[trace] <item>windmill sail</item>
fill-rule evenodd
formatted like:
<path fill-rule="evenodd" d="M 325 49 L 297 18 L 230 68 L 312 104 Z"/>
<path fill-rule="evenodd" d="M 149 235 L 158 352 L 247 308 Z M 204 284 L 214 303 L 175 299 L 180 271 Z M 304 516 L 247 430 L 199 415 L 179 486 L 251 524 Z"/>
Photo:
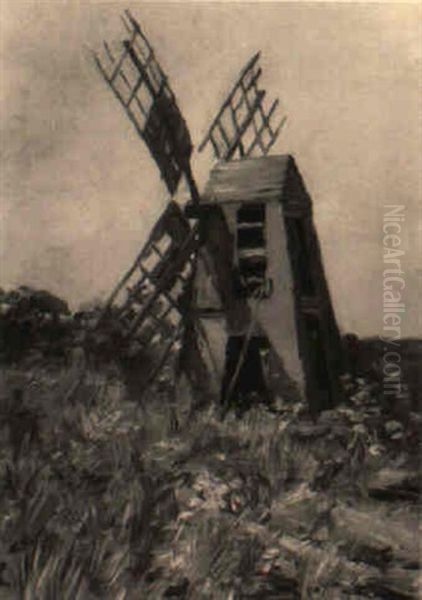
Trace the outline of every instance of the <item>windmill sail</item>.
<path fill-rule="evenodd" d="M 279 102 L 278 99 L 274 101 L 270 109 L 266 110 L 263 103 L 266 92 L 260 88 L 259 82 L 262 72 L 259 64 L 260 52 L 254 55 L 241 72 L 239 77 L 217 114 L 199 148 L 200 153 L 210 142 L 217 159 L 228 160 L 235 158 L 249 157 L 255 154 L 261 154 L 266 155 L 276 140 L 284 123 L 285 117 L 277 126 L 273 126 L 272 121 Z"/>
<path fill-rule="evenodd" d="M 110 296 L 98 324 L 99 328 L 110 319 L 118 324 L 126 348 L 134 342 L 141 348 L 153 351 L 154 363 L 150 379 L 160 370 L 171 352 L 183 336 L 190 302 L 191 285 L 195 266 L 195 258 L 199 243 L 198 226 L 192 228 L 177 203 L 171 202 L 167 207 L 155 226 L 147 242 L 128 271 L 122 278 Z"/>
<path fill-rule="evenodd" d="M 118 45 L 117 52 L 108 44 L 104 42 L 104 51 L 101 57 L 94 53 L 96 63 L 105 80 L 120 102 L 136 130 L 147 146 L 160 171 L 162 177 L 170 193 L 173 194 L 177 188 L 182 175 L 186 176 L 193 198 L 197 198 L 196 187 L 191 174 L 190 161 L 192 150 L 192 143 L 188 129 L 176 101 L 175 96 L 148 40 L 142 31 L 138 23 L 127 10 L 122 19 L 128 36 Z"/>

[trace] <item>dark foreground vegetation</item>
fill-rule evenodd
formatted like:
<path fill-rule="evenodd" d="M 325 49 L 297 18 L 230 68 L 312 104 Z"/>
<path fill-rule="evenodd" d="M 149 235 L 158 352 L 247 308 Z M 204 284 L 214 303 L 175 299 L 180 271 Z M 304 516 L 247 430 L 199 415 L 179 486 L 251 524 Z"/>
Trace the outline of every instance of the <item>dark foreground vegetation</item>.
<path fill-rule="evenodd" d="M 406 411 L 382 398 L 379 383 L 357 360 L 352 367 L 356 372 L 344 378 L 345 402 L 334 410 L 323 412 L 315 423 L 302 404 L 287 404 L 279 397 L 271 409 L 259 403 L 240 418 L 230 414 L 222 421 L 216 404 L 198 407 L 187 386 L 180 385 L 176 395 L 170 375 L 165 375 L 142 397 L 124 381 L 124 369 L 111 359 L 93 361 L 73 350 L 83 347 L 80 325 L 67 329 L 62 358 L 48 346 L 31 346 L 16 360 L 3 360 L 0 387 L 0 598 L 34 600 L 178 598 L 203 599 L 407 599 L 418 597 L 419 574 L 420 416 L 408 393 Z"/>

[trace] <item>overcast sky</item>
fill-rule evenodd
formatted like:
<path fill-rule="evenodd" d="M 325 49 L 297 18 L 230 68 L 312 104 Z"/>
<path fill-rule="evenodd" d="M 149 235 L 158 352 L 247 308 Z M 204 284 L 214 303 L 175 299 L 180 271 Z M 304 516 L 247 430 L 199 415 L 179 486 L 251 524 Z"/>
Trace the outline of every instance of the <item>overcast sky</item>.
<path fill-rule="evenodd" d="M 151 158 L 93 64 L 89 50 L 99 48 L 103 39 L 118 38 L 121 32 L 120 12 L 128 6 L 141 22 L 170 81 L 197 145 L 240 68 L 257 49 L 262 50 L 263 82 L 270 97 L 278 96 L 288 120 L 272 153 L 293 153 L 314 201 L 315 218 L 338 319 L 342 329 L 368 335 L 382 332 L 382 232 L 384 204 L 404 204 L 406 217 L 401 235 L 406 286 L 407 312 L 403 322 L 402 335 L 421 335 L 422 319 L 418 314 L 421 274 L 417 241 L 421 234 L 421 174 L 422 129 L 421 110 L 422 4 L 318 4 L 174 3 L 59 1 L 34 2 L 2 0 L 0 94 L 1 136 L 1 262 L 0 285 L 7 287 L 24 284 L 47 288 L 69 299 L 73 307 L 94 297 L 104 297 L 130 263 L 168 198 Z M 194 170 L 202 186 L 212 162 L 209 155 L 194 157 Z"/>

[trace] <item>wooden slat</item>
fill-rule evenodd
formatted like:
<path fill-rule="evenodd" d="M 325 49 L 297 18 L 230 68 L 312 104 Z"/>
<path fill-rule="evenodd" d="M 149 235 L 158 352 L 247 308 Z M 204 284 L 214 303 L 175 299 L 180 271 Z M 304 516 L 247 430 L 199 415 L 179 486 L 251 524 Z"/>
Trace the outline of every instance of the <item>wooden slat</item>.
<path fill-rule="evenodd" d="M 137 81 L 135 85 L 132 89 L 130 96 L 126 104 L 127 108 L 129 106 L 135 97 L 136 96 L 138 100 L 138 104 L 143 114 L 146 116 L 147 113 L 144 108 L 138 97 L 136 95 L 142 84 L 145 80 L 143 74 L 140 74 Z"/>
<path fill-rule="evenodd" d="M 260 67 L 254 72 L 260 54 L 256 54 L 242 72 L 232 90 L 223 103 L 199 147 L 200 152 L 208 142 L 212 143 L 215 156 L 220 159 L 230 160 L 235 156 L 240 158 L 249 157 L 254 149 L 259 145 L 262 155 L 266 155 L 276 140 L 286 119 L 283 120 L 275 131 L 272 127 L 270 120 L 278 104 L 278 98 L 273 104 L 269 112 L 265 111 L 262 101 L 264 91 L 259 89 L 258 84 L 262 71 Z M 230 117 L 233 123 L 234 137 L 227 143 L 228 136 L 223 124 L 222 119 L 227 111 L 230 111 Z M 243 138 L 250 125 L 254 129 L 255 137 L 246 149 Z M 218 129 L 222 136 L 221 146 L 226 146 L 226 152 L 224 153 L 212 135 Z M 246 116 L 238 118 L 237 111 L 243 106 Z M 256 118 L 258 112 L 262 119 L 262 125 L 257 123 Z M 252 89 L 256 99 L 248 97 Z M 269 142 L 265 141 L 264 136 L 268 132 L 269 136 Z M 236 98 L 236 94 L 240 94 L 240 98 Z"/>
<path fill-rule="evenodd" d="M 123 81 L 128 89 L 131 90 L 132 88 L 129 81 L 126 76 L 124 72 L 120 70 L 119 74 L 118 74 L 119 76 Z"/>
<path fill-rule="evenodd" d="M 280 133 L 280 132 L 284 125 L 288 117 L 284 116 L 281 121 L 279 125 L 275 131 L 270 142 L 267 147 L 267 152 L 268 152 L 277 139 Z"/>
<path fill-rule="evenodd" d="M 179 251 L 176 265 L 169 265 L 157 283 L 155 283 L 156 287 L 155 291 L 135 320 L 129 331 L 129 335 L 136 329 L 141 322 L 143 318 L 145 318 L 153 304 L 161 293 L 165 290 L 168 285 L 171 276 L 177 277 L 177 273 L 173 273 L 173 271 L 180 271 L 188 261 L 186 260 L 182 262 L 180 258 L 184 258 L 184 254 L 189 253 L 194 251 L 195 247 L 193 243 L 195 240 L 195 236 L 197 233 L 197 227 L 195 227 Z"/>
<path fill-rule="evenodd" d="M 249 98 L 246 92 L 244 92 L 244 101 L 249 112 L 250 113 L 252 109 L 252 106 Z M 256 135 L 257 134 L 259 133 L 258 130 L 259 129 L 256 123 L 254 118 L 252 118 L 252 123 L 254 127 Z M 255 116 L 255 112 L 257 112 L 255 110 L 253 116 Z M 257 94 L 258 96 L 258 90 L 256 90 Z M 262 105 L 261 107 L 261 114 L 262 112 Z"/>
<path fill-rule="evenodd" d="M 114 57 L 108 44 L 105 40 L 103 43 L 103 45 L 107 55 L 110 60 L 111 63 L 115 63 L 115 57 Z"/>
<path fill-rule="evenodd" d="M 113 82 L 120 70 L 127 55 L 127 49 L 123 45 L 123 50 L 117 62 L 110 78 L 106 78 L 111 84 Z M 133 44 L 134 41 L 136 37 L 136 32 L 133 32 L 131 38 L 129 42 L 128 41 L 129 45 Z"/>
<path fill-rule="evenodd" d="M 163 82 L 167 87 L 173 100 L 175 100 L 173 91 L 167 86 L 168 79 L 166 75 L 163 71 L 158 61 L 155 56 L 155 52 L 150 43 L 148 39 L 143 32 L 138 22 L 131 14 L 129 10 L 125 10 L 125 14 L 127 18 L 130 22 L 134 30 L 141 38 L 145 44 L 149 51 L 149 55 L 146 60 L 152 62 L 153 60 L 156 67 L 160 77 L 161 82 Z M 146 63 L 145 68 L 149 67 Z"/>
<path fill-rule="evenodd" d="M 167 233 L 173 240 L 174 231 L 170 231 L 169 222 L 171 220 L 176 219 L 176 226 L 180 228 L 180 235 L 183 235 L 185 231 L 190 232 L 191 230 L 188 222 L 177 205 L 174 203 L 168 205 L 155 225 L 147 241 L 140 251 L 129 269 L 118 282 L 112 292 L 99 318 L 99 324 L 108 312 L 119 293 L 138 268 L 142 267 L 142 262 L 152 243 L 160 239 Z"/>
<path fill-rule="evenodd" d="M 150 93 L 153 99 L 156 97 L 157 93 L 154 87 L 151 83 L 149 76 L 146 71 L 146 68 L 137 55 L 134 50 L 132 46 L 129 42 L 125 41 L 123 43 L 127 51 L 128 56 L 129 56 L 136 68 L 139 74 L 146 75 L 144 78 L 144 82 Z"/>
<path fill-rule="evenodd" d="M 236 92 L 239 85 L 246 73 L 254 67 L 258 60 L 260 56 L 260 52 L 257 52 L 248 62 L 246 66 L 242 70 L 231 91 L 223 103 L 220 109 L 211 124 L 203 140 L 198 147 L 198 151 L 201 152 L 204 148 L 209 139 L 210 136 L 215 125 L 222 115 L 224 111 L 229 105 L 233 97 Z"/>
<path fill-rule="evenodd" d="M 125 311 L 129 310 L 131 306 L 137 302 L 137 296 L 140 292 L 142 287 L 148 279 L 144 273 L 129 292 L 129 290 L 127 291 L 128 295 L 125 301 L 116 311 L 116 316 L 119 317 L 125 313 Z"/>
<path fill-rule="evenodd" d="M 233 155 L 237 147 L 241 147 L 241 155 L 247 155 L 247 152 L 245 153 L 242 141 L 242 137 L 253 120 L 254 114 L 260 107 L 263 99 L 265 95 L 265 91 L 260 91 L 253 105 L 249 105 L 249 112 L 245 117 L 241 125 L 236 127 L 236 132 L 235 136 L 231 142 L 229 140 L 222 124 L 219 122 L 215 125 L 214 130 L 218 128 L 221 133 L 224 142 L 226 146 L 226 152 L 224 156 L 222 156 L 218 148 L 216 154 L 218 158 L 223 158 L 226 160 L 230 159 Z"/>
<path fill-rule="evenodd" d="M 218 129 L 220 133 L 227 150 L 229 150 L 230 146 L 230 142 L 223 125 L 221 122 L 222 121 L 218 121 L 215 128 L 219 128 Z"/>
<path fill-rule="evenodd" d="M 269 121 L 272 115 L 278 104 L 278 99 L 273 104 L 270 111 L 269 111 L 268 115 L 263 115 L 263 124 L 259 130 L 257 136 L 251 144 L 246 152 L 246 156 L 249 157 L 258 143 L 262 151 L 265 156 L 276 140 L 286 120 L 285 116 L 278 127 L 274 132 L 270 126 Z M 264 131 L 268 131 L 270 135 L 270 142 L 265 146 L 263 146 L 262 139 L 262 134 Z"/>
<path fill-rule="evenodd" d="M 239 129 L 237 136 L 233 141 L 229 147 L 225 158 L 226 160 L 230 159 L 239 143 L 244 133 L 245 133 L 253 118 L 253 115 L 262 102 L 265 95 L 265 91 L 261 91 L 256 99 L 252 108 L 252 111 Z"/>
<path fill-rule="evenodd" d="M 171 195 L 175 192 L 182 176 L 186 177 L 189 189 L 194 200 L 198 201 L 199 195 L 190 167 L 190 160 L 192 145 L 188 129 L 179 109 L 173 92 L 149 42 L 137 21 L 126 10 L 123 20 L 125 28 L 130 35 L 123 43 L 123 50 L 117 60 L 113 62 L 113 67 L 111 76 L 98 56 L 94 54 L 95 61 L 102 75 L 123 107 L 139 136 L 143 139 L 159 169 L 162 177 Z M 138 74 L 136 81 L 131 82 L 122 69 L 124 62 L 128 57 Z M 137 96 L 141 86 L 145 86 L 152 98 L 152 104 L 148 111 Z M 116 78 L 127 87 L 128 92 L 119 90 L 116 84 Z M 164 140 L 172 145 L 171 155 L 166 154 Z M 148 117 L 155 117 L 157 121 L 156 131 L 151 130 L 152 122 Z M 114 59 L 113 55 L 105 45 L 108 59 Z M 145 118 L 145 123 L 138 113 L 138 109 Z M 136 108 L 132 103 L 136 101 Z"/>
<path fill-rule="evenodd" d="M 130 107 L 126 106 L 126 101 L 120 93 L 112 83 L 112 80 L 109 79 L 106 72 L 97 55 L 93 52 L 94 59 L 101 73 L 116 97 L 122 105 L 124 107 L 125 111 L 136 130 L 140 137 L 144 140 L 144 132 L 139 125 L 136 118 L 133 113 L 130 109 Z"/>
<path fill-rule="evenodd" d="M 167 299 L 172 306 L 174 308 L 180 313 L 181 313 L 181 309 L 177 303 L 165 289 L 163 292 L 162 290 L 162 295 Z M 149 276 L 150 274 L 141 267 L 142 271 L 143 271 L 144 277 L 150 281 L 151 281 L 150 277 Z"/>
<path fill-rule="evenodd" d="M 151 53 L 154 53 L 153 49 L 150 44 L 147 38 L 144 34 L 140 26 L 139 22 L 135 19 L 134 18 L 128 9 L 127 8 L 124 12 L 125 15 L 129 21 L 133 28 L 134 32 L 140 36 Z"/>
<path fill-rule="evenodd" d="M 261 202 L 267 200 L 280 200 L 290 163 L 289 156 L 283 156 L 272 156 L 263 161 L 258 158 L 252 158 L 224 163 L 219 163 L 213 170 L 204 192 L 201 204 L 204 208 L 210 207 L 216 202 Z"/>
<path fill-rule="evenodd" d="M 246 86 L 243 81 L 243 79 L 239 84 L 239 89 L 241 89 L 243 93 L 242 94 L 241 98 L 238 103 L 233 108 L 237 111 L 240 107 L 248 93 L 252 88 L 253 87 L 257 88 L 258 79 L 259 79 L 262 73 L 262 69 L 260 68 L 259 68 L 251 80 Z"/>
<path fill-rule="evenodd" d="M 125 28 L 128 33 L 132 34 L 133 30 L 133 28 L 131 28 L 129 24 L 126 20 L 126 16 L 125 14 L 120 16 L 122 22 Z"/>

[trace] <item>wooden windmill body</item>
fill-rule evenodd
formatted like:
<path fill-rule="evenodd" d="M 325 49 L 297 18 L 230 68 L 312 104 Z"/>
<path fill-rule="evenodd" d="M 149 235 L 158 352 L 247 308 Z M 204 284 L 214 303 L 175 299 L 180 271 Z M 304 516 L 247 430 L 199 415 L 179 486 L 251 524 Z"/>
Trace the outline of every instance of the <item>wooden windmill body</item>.
<path fill-rule="evenodd" d="M 143 382 L 144 389 L 154 381 L 171 359 L 178 356 L 179 374 L 184 372 L 197 394 L 210 394 L 228 404 L 234 399 L 271 399 L 276 395 L 289 400 L 307 400 L 314 412 L 332 406 L 338 396 L 341 365 L 339 335 L 324 274 L 319 245 L 312 217 L 312 204 L 293 157 L 287 155 L 267 156 L 282 126 L 272 127 L 277 101 L 267 111 L 264 107 L 265 92 L 259 88 L 259 53 L 244 68 L 209 129 L 200 150 L 210 143 L 218 160 L 200 196 L 190 166 L 192 146 L 188 129 L 151 47 L 135 19 L 127 12 L 124 21 L 128 36 L 117 55 L 105 43 L 105 58 L 96 60 L 101 72 L 150 150 L 171 195 L 175 192 L 181 179 L 186 179 L 191 199 L 185 207 L 170 202 L 134 263 L 111 294 L 100 322 L 104 327 L 111 316 L 120 328 L 122 347 L 146 348 L 153 358 Z"/>

